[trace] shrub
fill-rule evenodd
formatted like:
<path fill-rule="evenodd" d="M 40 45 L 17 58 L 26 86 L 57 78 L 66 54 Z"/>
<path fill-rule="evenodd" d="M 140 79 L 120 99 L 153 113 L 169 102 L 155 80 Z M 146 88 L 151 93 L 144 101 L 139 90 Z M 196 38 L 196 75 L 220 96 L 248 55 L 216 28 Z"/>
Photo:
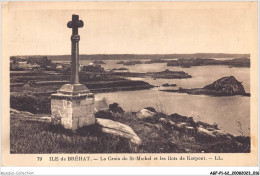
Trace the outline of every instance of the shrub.
<path fill-rule="evenodd" d="M 197 127 L 197 125 L 194 121 L 193 117 L 188 117 L 188 118 L 187 122 L 191 125 L 189 126 L 196 127 Z"/>
<path fill-rule="evenodd" d="M 95 115 L 96 118 L 102 118 L 106 119 L 115 120 L 115 118 L 111 112 L 110 111 L 102 110 L 101 110 L 95 113 Z"/>
<path fill-rule="evenodd" d="M 114 103 L 109 105 L 109 110 L 114 113 L 120 113 L 120 114 L 124 113 L 124 110 L 120 107 L 118 103 Z"/>
<path fill-rule="evenodd" d="M 235 138 L 237 142 L 241 142 L 239 143 L 250 145 L 250 137 L 246 136 L 236 136 Z"/>
<path fill-rule="evenodd" d="M 175 113 L 173 114 L 172 114 L 169 116 L 172 121 L 175 122 L 187 122 L 188 121 L 188 117 L 179 115 L 180 114 Z"/>
<path fill-rule="evenodd" d="M 38 113 L 43 113 L 50 114 L 51 112 L 51 98 L 48 96 L 36 96 L 32 94 L 26 94 L 22 93 L 24 94 L 15 95 L 10 97 L 10 107 L 21 111 L 27 111 L 35 114 Z"/>

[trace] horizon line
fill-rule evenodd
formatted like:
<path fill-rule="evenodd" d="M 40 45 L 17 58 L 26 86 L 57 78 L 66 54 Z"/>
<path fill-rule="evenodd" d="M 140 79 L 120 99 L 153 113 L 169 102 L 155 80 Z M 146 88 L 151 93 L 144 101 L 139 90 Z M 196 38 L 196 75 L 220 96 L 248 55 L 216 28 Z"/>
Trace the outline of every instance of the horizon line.
<path fill-rule="evenodd" d="M 82 55 L 181 55 L 181 54 L 185 55 L 189 54 L 187 55 L 196 54 L 221 54 L 236 55 L 234 54 L 243 55 L 250 55 L 250 53 L 204 53 L 198 52 L 200 53 L 180 53 L 164 54 L 143 54 L 145 53 L 139 54 L 129 53 L 123 54 L 119 54 L 113 53 L 115 54 L 79 54 L 79 56 Z M 31 55 L 27 54 L 28 55 L 12 55 L 9 57 L 22 56 L 57 56 L 70 55 L 72 54 L 35 54 Z"/>

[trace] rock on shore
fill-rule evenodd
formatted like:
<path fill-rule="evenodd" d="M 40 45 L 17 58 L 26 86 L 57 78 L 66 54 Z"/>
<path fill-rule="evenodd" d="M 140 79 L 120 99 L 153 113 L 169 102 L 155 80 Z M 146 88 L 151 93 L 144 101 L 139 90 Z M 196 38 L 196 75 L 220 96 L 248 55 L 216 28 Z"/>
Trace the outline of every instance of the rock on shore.
<path fill-rule="evenodd" d="M 143 109 L 139 110 L 137 113 L 136 111 L 136 115 L 139 119 L 143 119 L 151 117 L 156 114 L 154 113 L 156 112 L 153 112 L 147 109 Z"/>
<path fill-rule="evenodd" d="M 123 124 L 122 123 L 107 119 L 97 118 L 96 119 L 96 124 L 98 124 L 103 132 L 119 136 L 129 139 L 132 143 L 139 145 L 141 144 L 141 140 L 132 129 L 132 128 L 127 125 Z"/>

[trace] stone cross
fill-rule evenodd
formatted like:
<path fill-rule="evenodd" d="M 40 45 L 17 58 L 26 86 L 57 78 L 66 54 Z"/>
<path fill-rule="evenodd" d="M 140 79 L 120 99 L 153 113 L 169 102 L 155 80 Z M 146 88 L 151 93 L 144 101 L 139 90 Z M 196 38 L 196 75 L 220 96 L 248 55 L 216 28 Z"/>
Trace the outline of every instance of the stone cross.
<path fill-rule="evenodd" d="M 68 22 L 67 27 L 72 29 L 71 42 L 72 40 L 71 55 L 71 68 L 72 72 L 71 77 L 71 84 L 64 84 L 56 93 L 51 95 L 51 102 L 52 122 L 55 124 L 61 124 L 65 128 L 74 131 L 81 127 L 95 124 L 95 114 L 94 116 L 95 109 L 94 105 L 95 101 L 93 92 L 92 94 L 89 90 L 84 84 L 79 84 L 79 78 L 78 74 L 79 70 L 79 48 L 78 44 L 80 37 L 78 34 L 78 28 L 83 27 L 83 21 L 79 20 L 79 15 L 72 15 L 72 21 Z"/>
<path fill-rule="evenodd" d="M 82 20 L 79 20 L 79 16 L 73 14 L 72 17 L 72 21 L 70 21 L 67 23 L 67 27 L 70 28 L 72 28 L 71 43 L 72 41 L 71 54 L 71 84 L 79 84 L 79 43 L 80 37 L 78 34 L 78 28 L 80 28 L 84 26 L 84 24 Z"/>

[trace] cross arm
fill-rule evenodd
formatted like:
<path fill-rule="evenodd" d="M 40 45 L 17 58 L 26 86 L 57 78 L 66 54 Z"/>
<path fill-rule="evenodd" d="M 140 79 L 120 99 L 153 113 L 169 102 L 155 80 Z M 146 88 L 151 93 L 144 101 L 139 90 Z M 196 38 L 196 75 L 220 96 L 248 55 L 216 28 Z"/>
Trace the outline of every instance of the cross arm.
<path fill-rule="evenodd" d="M 79 21 L 70 21 L 67 23 L 67 27 L 70 28 L 80 28 L 84 26 L 84 24 L 82 20 L 77 20 Z"/>

